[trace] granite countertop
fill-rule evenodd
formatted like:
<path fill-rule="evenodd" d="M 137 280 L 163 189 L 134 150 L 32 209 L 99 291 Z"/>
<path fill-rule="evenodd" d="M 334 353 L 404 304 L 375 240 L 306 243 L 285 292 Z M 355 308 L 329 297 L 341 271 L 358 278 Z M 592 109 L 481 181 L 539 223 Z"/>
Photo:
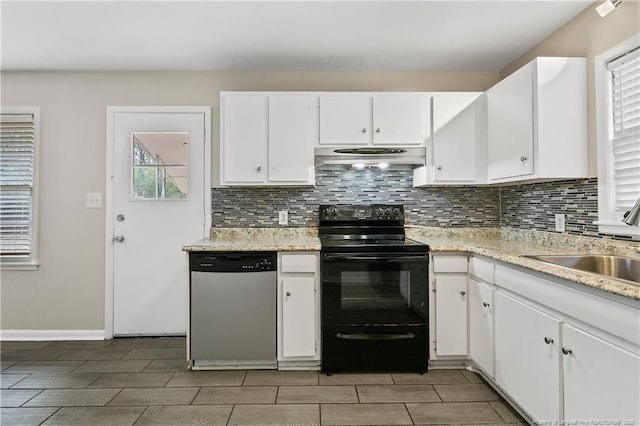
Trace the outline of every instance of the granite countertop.
<path fill-rule="evenodd" d="M 183 250 L 188 252 L 205 251 L 318 251 L 321 247 L 316 228 L 213 228 L 209 237 L 188 245 L 183 246 Z"/>
<path fill-rule="evenodd" d="M 510 228 L 433 228 L 417 226 L 406 226 L 407 237 L 429 245 L 432 252 L 466 252 L 480 255 L 516 266 L 522 267 L 558 278 L 562 278 L 604 291 L 640 301 L 640 287 L 626 282 L 598 275 L 561 267 L 525 257 L 529 255 L 563 254 L 595 254 L 618 255 L 640 259 L 640 243 L 604 239 L 536 231 L 519 230 Z M 212 228 L 210 237 L 185 246 L 182 249 L 189 252 L 206 251 L 315 251 L 321 248 L 316 228 Z"/>
<path fill-rule="evenodd" d="M 463 230 L 440 230 L 436 228 L 410 227 L 407 231 L 407 237 L 428 244 L 432 252 L 467 252 L 480 255 L 516 266 L 527 268 L 553 277 L 567 279 L 594 288 L 640 301 L 640 286 L 600 275 L 567 268 L 524 257 L 528 255 L 552 255 L 593 254 L 616 255 L 640 259 L 640 244 L 633 242 L 626 242 L 545 232 L 516 230 L 508 228 L 467 228 Z"/>

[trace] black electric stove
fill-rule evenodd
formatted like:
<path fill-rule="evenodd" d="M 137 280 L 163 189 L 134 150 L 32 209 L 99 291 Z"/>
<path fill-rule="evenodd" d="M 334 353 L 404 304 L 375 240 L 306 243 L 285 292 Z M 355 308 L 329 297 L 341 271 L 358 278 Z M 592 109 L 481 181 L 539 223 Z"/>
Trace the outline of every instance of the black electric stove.
<path fill-rule="evenodd" d="M 404 226 L 404 209 L 402 205 L 393 205 L 376 204 L 372 205 L 321 205 L 319 213 L 319 235 L 321 239 L 322 251 L 327 253 L 372 252 L 424 252 L 428 252 L 428 246 L 405 237 Z"/>
<path fill-rule="evenodd" d="M 321 205 L 319 213 L 319 231 L 321 245 L 322 370 L 328 374 L 340 371 L 426 371 L 428 362 L 428 246 L 406 238 L 404 231 L 404 210 L 402 205 Z"/>

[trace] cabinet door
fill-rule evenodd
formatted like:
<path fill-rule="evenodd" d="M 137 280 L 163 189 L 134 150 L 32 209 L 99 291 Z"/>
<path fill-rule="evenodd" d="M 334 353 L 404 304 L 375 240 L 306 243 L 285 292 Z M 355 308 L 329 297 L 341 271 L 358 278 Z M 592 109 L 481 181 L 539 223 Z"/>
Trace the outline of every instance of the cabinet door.
<path fill-rule="evenodd" d="M 326 95 L 320 96 L 320 111 L 319 116 L 320 124 L 320 136 L 319 140 L 320 144 L 334 144 L 338 145 L 351 144 L 368 144 L 371 139 L 371 97 L 368 95 L 337 94 L 339 95 Z"/>
<path fill-rule="evenodd" d="M 467 280 L 466 276 L 441 276 L 435 278 L 436 284 L 436 291 L 435 295 L 436 301 L 436 354 L 439 356 L 462 355 L 467 355 Z"/>
<path fill-rule="evenodd" d="M 419 145 L 425 143 L 430 131 L 429 126 L 429 98 L 423 95 L 407 94 L 373 95 L 373 143 L 383 145 Z"/>
<path fill-rule="evenodd" d="M 315 277 L 287 277 L 282 279 L 282 313 L 283 317 L 282 336 L 283 347 L 282 352 L 283 357 L 315 356 L 315 352 L 316 330 L 315 320 L 316 316 L 315 305 Z"/>
<path fill-rule="evenodd" d="M 559 349 L 560 321 L 502 293 L 495 292 L 495 382 L 514 399 L 535 420 L 555 420 L 560 418 L 560 370 Z"/>
<path fill-rule="evenodd" d="M 226 95 L 223 99 L 223 117 L 221 143 L 222 147 L 223 174 L 221 183 L 260 183 L 265 182 L 267 175 L 267 97 L 262 95 Z"/>
<path fill-rule="evenodd" d="M 562 328 L 564 353 L 562 357 L 564 378 L 564 419 L 568 421 L 584 419 L 607 421 L 622 421 L 618 424 L 640 424 L 640 357 L 574 327 L 564 324 Z"/>
<path fill-rule="evenodd" d="M 313 148 L 316 131 L 315 121 L 316 110 L 312 96 L 269 96 L 268 141 L 269 165 L 268 178 L 270 182 L 300 182 L 314 184 L 314 153 Z"/>
<path fill-rule="evenodd" d="M 477 180 L 476 120 L 475 104 L 471 104 L 442 127 L 433 137 L 433 150 L 434 182 L 444 181 L 451 182 L 472 182 Z M 437 110 L 437 99 L 434 99 L 434 116 Z"/>
<path fill-rule="evenodd" d="M 494 377 L 494 340 L 493 295 L 494 291 L 492 287 L 470 278 L 469 281 L 469 354 L 471 359 L 486 373 L 491 377 Z"/>
<path fill-rule="evenodd" d="M 488 153 L 487 178 L 491 180 L 532 174 L 534 162 L 533 153 L 533 64 L 529 64 L 512 74 L 492 88 L 487 93 L 487 104 L 488 123 L 487 133 Z"/>

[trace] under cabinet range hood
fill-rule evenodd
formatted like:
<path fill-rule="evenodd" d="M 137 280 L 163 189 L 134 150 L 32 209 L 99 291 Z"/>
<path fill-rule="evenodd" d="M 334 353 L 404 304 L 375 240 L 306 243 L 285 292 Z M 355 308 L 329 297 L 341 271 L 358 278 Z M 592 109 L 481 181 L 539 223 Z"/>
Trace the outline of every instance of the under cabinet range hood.
<path fill-rule="evenodd" d="M 426 158 L 426 149 L 423 147 L 404 147 L 400 148 L 376 147 L 344 148 L 329 148 L 324 147 L 315 149 L 315 167 L 318 169 L 358 169 L 373 168 L 384 169 L 388 168 L 393 169 L 411 169 L 424 166 Z"/>

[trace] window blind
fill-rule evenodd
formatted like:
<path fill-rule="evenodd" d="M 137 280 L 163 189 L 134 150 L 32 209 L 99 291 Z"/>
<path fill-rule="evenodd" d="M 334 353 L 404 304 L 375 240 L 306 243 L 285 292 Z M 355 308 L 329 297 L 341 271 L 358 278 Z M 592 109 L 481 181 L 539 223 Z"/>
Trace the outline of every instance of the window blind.
<path fill-rule="evenodd" d="M 615 187 L 615 208 L 617 212 L 629 210 L 633 206 L 640 195 L 640 47 L 608 63 L 608 68 L 611 73 L 612 91 L 612 125 L 613 179 Z"/>
<path fill-rule="evenodd" d="M 18 260 L 22 258 L 26 260 L 31 256 L 33 239 L 33 200 L 35 133 L 34 116 L 30 114 L 0 114 L 0 255 Z"/>

